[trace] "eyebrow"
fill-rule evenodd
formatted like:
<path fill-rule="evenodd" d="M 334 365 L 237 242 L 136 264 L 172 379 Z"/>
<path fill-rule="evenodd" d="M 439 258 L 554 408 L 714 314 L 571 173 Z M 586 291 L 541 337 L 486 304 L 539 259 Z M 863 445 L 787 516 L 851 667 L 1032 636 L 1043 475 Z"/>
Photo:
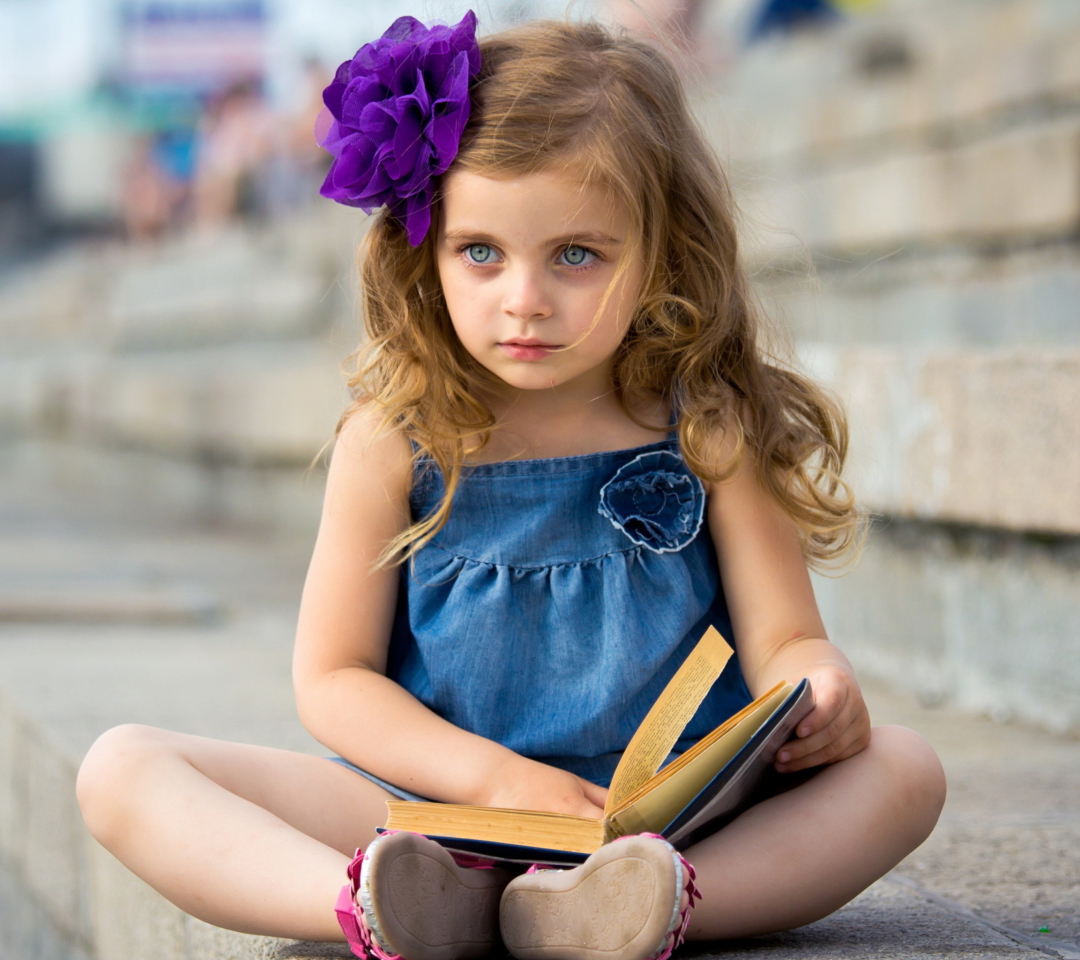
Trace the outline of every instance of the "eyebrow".
<path fill-rule="evenodd" d="M 562 246 L 577 243 L 611 246 L 622 244 L 622 240 L 601 232 L 585 231 L 584 232 L 572 233 L 550 239 L 542 245 L 547 246 Z M 446 232 L 445 237 L 448 242 L 470 241 L 480 243 L 490 243 L 494 245 L 500 245 L 499 239 L 492 235 L 483 231 L 473 231 L 465 229 L 460 229 Z"/>

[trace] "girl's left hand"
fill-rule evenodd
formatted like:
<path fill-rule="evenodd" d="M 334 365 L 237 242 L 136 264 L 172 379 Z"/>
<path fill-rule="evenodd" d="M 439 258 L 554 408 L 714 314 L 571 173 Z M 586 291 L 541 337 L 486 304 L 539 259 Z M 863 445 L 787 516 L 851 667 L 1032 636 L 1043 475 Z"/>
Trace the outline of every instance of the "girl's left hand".
<path fill-rule="evenodd" d="M 775 768 L 778 772 L 793 772 L 847 759 L 863 750 L 870 742 L 870 722 L 868 712 L 857 683 L 850 671 L 840 666 L 822 665 L 806 672 L 814 693 L 815 707 L 796 728 L 796 738 L 784 745 L 778 753 Z"/>

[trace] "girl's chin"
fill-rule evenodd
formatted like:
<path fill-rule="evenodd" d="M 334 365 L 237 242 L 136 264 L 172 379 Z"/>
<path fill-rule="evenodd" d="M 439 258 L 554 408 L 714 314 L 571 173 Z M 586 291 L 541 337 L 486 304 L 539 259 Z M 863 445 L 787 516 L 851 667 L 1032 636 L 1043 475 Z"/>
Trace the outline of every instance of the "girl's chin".
<path fill-rule="evenodd" d="M 516 390 L 527 391 L 533 391 L 548 390 L 561 386 L 565 380 L 550 371 L 536 370 L 534 371 L 493 371 L 501 382 L 507 386 Z"/>
<path fill-rule="evenodd" d="M 602 381 L 607 383 L 611 377 L 605 368 L 569 369 L 549 361 L 539 361 L 510 363 L 502 362 L 483 365 L 499 382 L 514 390 L 527 392 L 534 391 L 548 391 L 572 384 L 576 387 L 591 389 L 595 387 L 601 392 L 610 388 L 610 385 L 601 388 L 597 385 Z M 591 383 L 595 377 L 597 384 Z"/>

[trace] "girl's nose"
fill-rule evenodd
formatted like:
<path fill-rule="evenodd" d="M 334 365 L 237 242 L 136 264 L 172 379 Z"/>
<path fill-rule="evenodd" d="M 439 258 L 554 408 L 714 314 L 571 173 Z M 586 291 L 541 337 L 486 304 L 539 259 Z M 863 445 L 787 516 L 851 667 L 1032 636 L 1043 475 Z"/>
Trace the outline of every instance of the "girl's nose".
<path fill-rule="evenodd" d="M 522 321 L 544 319 L 552 314 L 552 306 L 543 277 L 539 271 L 522 266 L 516 270 L 508 271 L 506 277 L 508 284 L 503 300 L 502 307 L 504 313 Z"/>

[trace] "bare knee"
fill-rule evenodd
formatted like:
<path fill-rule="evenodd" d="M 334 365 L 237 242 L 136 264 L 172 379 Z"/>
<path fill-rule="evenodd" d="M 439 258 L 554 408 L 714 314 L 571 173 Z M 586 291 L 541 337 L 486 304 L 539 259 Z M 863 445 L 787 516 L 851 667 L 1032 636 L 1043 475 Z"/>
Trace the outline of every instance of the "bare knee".
<path fill-rule="evenodd" d="M 168 732 L 153 727 L 129 724 L 111 728 L 100 736 L 90 748 L 80 767 L 76 783 L 76 795 L 86 826 L 95 837 L 108 848 L 128 815 L 130 804 L 137 799 L 139 780 L 146 776 L 155 758 L 171 751 Z"/>
<path fill-rule="evenodd" d="M 919 845 L 929 836 L 937 822 L 946 797 L 946 779 L 940 760 L 932 747 L 922 736 L 907 728 L 898 726 L 882 726 L 873 728 L 870 747 L 876 756 L 888 785 L 888 793 L 898 814 L 898 821 L 906 823 L 911 835 L 911 849 Z"/>

